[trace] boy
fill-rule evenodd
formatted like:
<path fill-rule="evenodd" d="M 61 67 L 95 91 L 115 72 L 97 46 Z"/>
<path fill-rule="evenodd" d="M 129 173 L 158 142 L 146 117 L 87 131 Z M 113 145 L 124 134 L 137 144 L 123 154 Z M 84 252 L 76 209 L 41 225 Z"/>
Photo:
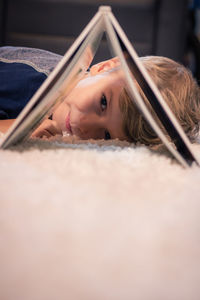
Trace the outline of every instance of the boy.
<path fill-rule="evenodd" d="M 134 143 L 139 142 L 148 145 L 153 145 L 161 143 L 156 135 L 139 111 L 128 95 L 120 66 L 117 57 L 92 66 L 90 70 L 54 112 L 51 118 L 44 121 L 35 131 L 32 135 L 34 137 L 48 137 L 58 134 L 62 135 L 64 134 L 75 135 L 82 139 L 114 139 L 127 140 Z M 200 95 L 199 87 L 188 70 L 181 65 L 167 58 L 150 56 L 140 58 L 167 103 L 172 110 L 188 136 L 193 141 L 199 129 L 200 111 L 199 103 Z M 140 94 L 148 105 L 148 102 L 141 89 L 138 87 Z M 45 56 L 49 53 L 43 54 L 43 62 Z"/>
<path fill-rule="evenodd" d="M 66 130 L 68 134 L 74 134 L 83 139 L 93 138 L 94 139 L 112 139 L 116 138 L 136 143 L 138 142 L 147 145 L 154 145 L 162 143 L 129 96 L 126 90 L 122 72 L 118 69 L 119 64 L 118 59 L 116 58 L 110 60 L 100 63 L 92 67 L 89 74 L 77 85 L 71 93 L 55 112 L 53 116 L 52 120 L 47 120 L 34 132 L 33 136 L 38 137 L 59 134 Z M 190 140 L 194 141 L 199 131 L 200 111 L 200 88 L 190 72 L 183 66 L 165 57 L 148 56 L 140 58 L 155 83 L 160 91 L 164 99 L 175 115 Z M 138 91 L 149 107 L 148 101 L 138 85 Z"/>

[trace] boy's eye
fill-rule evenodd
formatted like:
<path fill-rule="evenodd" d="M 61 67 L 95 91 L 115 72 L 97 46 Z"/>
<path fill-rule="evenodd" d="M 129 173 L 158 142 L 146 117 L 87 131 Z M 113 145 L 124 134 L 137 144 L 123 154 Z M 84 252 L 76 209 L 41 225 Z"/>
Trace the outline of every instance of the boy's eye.
<path fill-rule="evenodd" d="M 100 103 L 102 111 L 105 111 L 107 107 L 107 100 L 104 94 L 103 94 L 101 98 Z"/>
<path fill-rule="evenodd" d="M 105 131 L 105 140 L 107 140 L 111 139 L 111 137 L 108 131 Z"/>

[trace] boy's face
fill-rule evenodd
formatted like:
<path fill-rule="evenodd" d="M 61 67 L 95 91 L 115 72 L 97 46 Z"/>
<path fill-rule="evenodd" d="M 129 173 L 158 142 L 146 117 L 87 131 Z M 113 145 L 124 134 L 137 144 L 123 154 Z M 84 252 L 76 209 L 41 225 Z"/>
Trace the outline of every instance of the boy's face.
<path fill-rule="evenodd" d="M 112 70 L 119 65 L 118 59 L 111 59 L 113 60 L 106 61 L 92 67 L 89 74 L 84 77 L 56 110 L 53 115 L 53 120 L 55 120 L 62 131 L 72 135 L 76 135 L 82 139 L 101 139 L 118 138 L 124 140 L 126 137 L 122 129 L 122 115 L 119 106 L 119 97 L 124 85 L 123 77 L 121 71 L 118 69 Z"/>

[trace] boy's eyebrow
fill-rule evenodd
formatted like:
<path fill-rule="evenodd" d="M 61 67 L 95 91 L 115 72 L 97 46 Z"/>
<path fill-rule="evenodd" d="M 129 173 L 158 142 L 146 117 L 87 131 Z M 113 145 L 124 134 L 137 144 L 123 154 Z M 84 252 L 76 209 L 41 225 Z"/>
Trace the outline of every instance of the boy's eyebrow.
<path fill-rule="evenodd" d="M 110 95 L 109 103 L 108 108 L 110 113 L 112 113 L 113 109 L 113 90 L 111 90 Z M 125 134 L 124 132 L 123 135 L 124 136 L 117 136 L 116 137 L 116 132 L 113 137 L 112 131 L 111 133 L 109 130 L 108 130 L 110 134 L 111 138 L 111 139 L 115 139 L 117 138 L 123 140 L 127 140 L 127 138 Z M 119 132 L 117 135 L 119 134 L 120 135 Z"/>
<path fill-rule="evenodd" d="M 112 112 L 112 107 L 113 95 L 113 91 L 111 90 L 110 94 L 109 107 L 109 111 Z"/>
<path fill-rule="evenodd" d="M 112 113 L 113 105 L 112 106 L 113 102 L 113 92 L 111 88 L 110 93 L 110 97 L 108 106 L 108 110 L 110 114 Z M 112 139 L 112 135 L 109 129 L 110 138 Z"/>

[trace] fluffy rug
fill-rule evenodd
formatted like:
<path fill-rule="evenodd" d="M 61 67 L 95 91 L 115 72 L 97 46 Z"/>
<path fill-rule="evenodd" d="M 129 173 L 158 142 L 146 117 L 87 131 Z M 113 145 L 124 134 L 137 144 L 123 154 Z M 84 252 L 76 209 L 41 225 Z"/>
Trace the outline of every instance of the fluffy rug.
<path fill-rule="evenodd" d="M 166 155 L 154 152 L 142 146 L 134 147 L 128 144 L 112 143 L 99 143 L 71 141 L 66 143 L 57 139 L 52 141 L 33 141 L 25 142 L 8 150 L 0 150 L 0 180 L 1 184 L 0 207 L 0 300 L 53 300 L 57 299 L 94 300 L 200 300 L 200 168 L 196 166 L 187 169 L 183 168 Z M 200 145 L 196 144 L 192 146 L 200 161 Z"/>

